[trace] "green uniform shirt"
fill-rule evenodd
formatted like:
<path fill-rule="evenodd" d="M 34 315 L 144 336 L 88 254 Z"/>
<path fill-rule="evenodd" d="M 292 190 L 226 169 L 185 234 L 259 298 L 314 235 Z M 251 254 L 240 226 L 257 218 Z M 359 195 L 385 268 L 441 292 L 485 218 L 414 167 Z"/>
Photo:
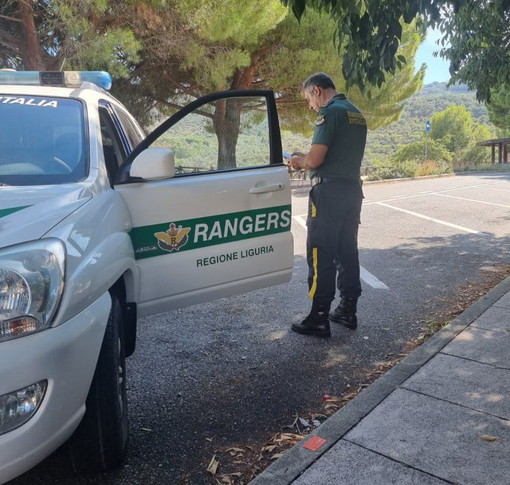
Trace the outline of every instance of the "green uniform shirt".
<path fill-rule="evenodd" d="M 324 106 L 320 109 L 318 118 L 315 123 L 315 129 L 311 145 L 316 144 L 326 145 L 328 149 L 323 164 L 316 169 L 310 169 L 310 177 L 347 178 L 345 179 L 360 180 L 360 168 L 363 157 L 366 142 L 367 130 L 366 120 L 360 111 L 342 94 L 337 94 Z"/>

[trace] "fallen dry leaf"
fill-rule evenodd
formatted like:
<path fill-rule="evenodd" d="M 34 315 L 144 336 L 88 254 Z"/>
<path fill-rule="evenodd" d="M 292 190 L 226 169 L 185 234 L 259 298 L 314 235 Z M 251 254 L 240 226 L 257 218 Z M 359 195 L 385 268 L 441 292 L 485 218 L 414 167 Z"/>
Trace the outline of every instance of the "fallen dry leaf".
<path fill-rule="evenodd" d="M 285 454 L 283 453 L 277 453 L 271 456 L 271 460 L 275 460 L 283 456 Z"/>
<path fill-rule="evenodd" d="M 483 435 L 482 434 L 481 439 L 487 442 L 491 442 L 498 441 L 500 438 L 488 435 Z"/>
<path fill-rule="evenodd" d="M 208 466 L 207 471 L 213 475 L 215 475 L 217 471 L 219 465 L 219 461 L 216 459 L 216 455 L 213 455 L 213 456 Z"/>
<path fill-rule="evenodd" d="M 266 451 L 271 452 L 276 448 L 277 448 L 277 445 L 269 445 L 262 447 L 262 451 Z"/>
<path fill-rule="evenodd" d="M 229 476 L 225 475 L 223 475 L 218 477 L 219 478 L 219 482 L 217 478 L 216 480 L 218 484 L 219 483 L 221 485 L 233 485 L 233 483 Z"/>

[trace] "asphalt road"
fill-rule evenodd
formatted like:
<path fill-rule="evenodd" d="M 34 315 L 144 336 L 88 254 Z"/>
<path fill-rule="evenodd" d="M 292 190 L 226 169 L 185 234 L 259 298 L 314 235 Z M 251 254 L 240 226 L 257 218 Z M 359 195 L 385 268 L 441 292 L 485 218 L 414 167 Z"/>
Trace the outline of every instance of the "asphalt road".
<path fill-rule="evenodd" d="M 331 339 L 319 339 L 290 333 L 290 324 L 303 318 L 309 311 L 306 286 L 305 228 L 307 193 L 296 193 L 293 198 L 293 232 L 295 236 L 295 268 L 291 283 L 251 293 L 167 313 L 140 321 L 137 352 L 128 362 L 131 439 L 126 465 L 114 473 L 101 476 L 77 478 L 70 473 L 64 456 L 58 452 L 30 472 L 13 481 L 11 485 L 60 484 L 211 484 L 206 468 L 216 448 L 261 443 L 300 415 L 319 409 L 323 394 L 340 395 L 363 382 L 367 372 L 401 353 L 407 342 L 421 333 L 424 318 L 442 306 L 460 284 L 481 282 L 490 269 L 510 262 L 510 176 L 510 172 L 443 177 L 390 183 L 366 184 L 360 231 L 360 258 L 363 269 L 363 294 L 359 304 L 359 326 L 356 332 L 333 325 Z"/>

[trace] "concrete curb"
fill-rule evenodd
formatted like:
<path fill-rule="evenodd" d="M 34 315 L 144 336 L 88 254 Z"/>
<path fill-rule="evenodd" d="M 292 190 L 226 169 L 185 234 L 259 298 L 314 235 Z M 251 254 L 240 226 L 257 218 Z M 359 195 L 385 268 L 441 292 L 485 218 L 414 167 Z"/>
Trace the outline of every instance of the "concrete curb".
<path fill-rule="evenodd" d="M 363 185 L 384 184 L 395 184 L 408 181 L 414 180 L 431 179 L 435 178 L 452 177 L 460 174 L 457 173 L 452 173 L 450 174 L 444 174 L 432 175 L 417 177 L 406 178 L 388 179 L 375 180 L 371 181 L 363 180 Z M 295 180 L 291 180 L 291 189 L 292 193 L 308 193 L 311 187 L 311 183 L 309 179 L 299 182 Z"/>
<path fill-rule="evenodd" d="M 248 485 L 288 485 L 316 461 L 406 380 L 418 370 L 461 332 L 488 309 L 504 295 L 510 291 L 510 277 L 501 282 L 447 325 L 349 402 L 303 440 L 288 451 L 253 480 Z M 310 439 L 317 435 L 327 441 L 316 451 L 310 451 L 303 447 Z"/>

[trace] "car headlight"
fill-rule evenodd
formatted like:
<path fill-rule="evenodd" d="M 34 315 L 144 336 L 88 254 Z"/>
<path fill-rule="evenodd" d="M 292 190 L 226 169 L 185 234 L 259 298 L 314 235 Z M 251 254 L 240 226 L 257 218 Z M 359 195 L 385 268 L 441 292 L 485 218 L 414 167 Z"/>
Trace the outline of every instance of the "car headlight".
<path fill-rule="evenodd" d="M 38 409 L 44 397 L 48 383 L 45 379 L 22 389 L 12 392 L 6 394 L 0 395 L 0 435 L 8 432 L 22 425 L 32 417 Z"/>
<path fill-rule="evenodd" d="M 63 289 L 65 261 L 65 247 L 59 239 L 45 239 L 10 247 L 0 251 L 0 342 L 34 333 L 47 328 L 58 307 Z"/>

